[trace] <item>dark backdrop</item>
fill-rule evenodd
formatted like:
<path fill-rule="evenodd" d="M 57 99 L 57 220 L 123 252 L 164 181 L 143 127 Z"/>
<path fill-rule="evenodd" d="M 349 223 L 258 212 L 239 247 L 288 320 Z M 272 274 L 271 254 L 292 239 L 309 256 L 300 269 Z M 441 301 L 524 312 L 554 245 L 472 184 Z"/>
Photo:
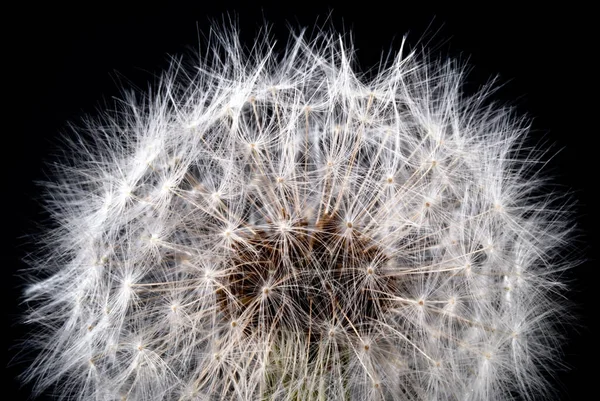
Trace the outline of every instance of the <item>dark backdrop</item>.
<path fill-rule="evenodd" d="M 468 7 L 420 9 L 398 3 L 395 8 L 370 1 L 355 6 L 326 3 L 313 7 L 305 2 L 281 2 L 276 6 L 254 6 L 247 3 L 218 6 L 199 1 L 197 6 L 154 9 L 150 18 L 106 6 L 86 10 L 22 8 L 6 16 L 9 34 L 4 36 L 2 64 L 9 71 L 4 73 L 2 127 L 3 178 L 2 203 L 8 224 L 3 233 L 3 292 L 8 315 L 3 328 L 8 333 L 6 367 L 0 399 L 26 400 L 30 393 L 30 386 L 21 387 L 15 377 L 23 368 L 23 364 L 8 363 L 16 352 L 10 348 L 25 333 L 24 327 L 17 324 L 21 308 L 18 304 L 23 282 L 14 274 L 25 266 L 20 260 L 32 248 L 22 236 L 36 231 L 34 222 L 40 218 L 39 189 L 32 181 L 44 178 L 43 161 L 50 154 L 69 121 L 77 122 L 84 113 L 94 113 L 120 95 L 119 86 L 145 88 L 168 63 L 168 55 L 190 54 L 199 44 L 198 32 L 207 32 L 210 20 L 220 20 L 225 12 L 237 19 L 245 42 L 249 43 L 264 21 L 270 22 L 275 36 L 287 40 L 288 27 L 313 26 L 327 20 L 339 29 L 353 30 L 359 63 L 365 69 L 377 63 L 382 52 L 398 47 L 404 34 L 409 33 L 408 44 L 414 46 L 423 37 L 435 46 L 433 55 L 467 60 L 472 68 L 466 90 L 473 90 L 496 75 L 504 85 L 494 97 L 500 101 L 515 106 L 519 113 L 534 116 L 532 135 L 553 142 L 558 153 L 547 166 L 558 183 L 572 189 L 578 202 L 579 247 L 589 260 L 571 271 L 569 296 L 578 306 L 573 311 L 579 326 L 566 327 L 570 338 L 564 350 L 567 368 L 552 379 L 564 400 L 590 399 L 599 361 L 593 340 L 599 338 L 592 318 L 597 315 L 595 257 L 593 253 L 598 204 L 593 192 L 598 181 L 598 144 L 599 128 L 597 66 L 593 60 L 598 46 L 592 41 L 591 10 L 576 7 L 536 9 L 503 4 Z"/>

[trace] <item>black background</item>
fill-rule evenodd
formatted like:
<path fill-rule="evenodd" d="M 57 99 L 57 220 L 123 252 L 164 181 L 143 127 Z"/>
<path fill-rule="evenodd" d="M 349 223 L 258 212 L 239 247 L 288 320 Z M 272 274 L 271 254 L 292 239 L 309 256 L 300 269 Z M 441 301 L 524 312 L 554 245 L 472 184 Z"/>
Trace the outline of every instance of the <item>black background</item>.
<path fill-rule="evenodd" d="M 14 377 L 23 370 L 23 363 L 8 363 L 15 353 L 12 348 L 27 330 L 17 323 L 21 309 L 18 304 L 24 282 L 14 274 L 25 266 L 21 260 L 31 248 L 23 236 L 36 231 L 35 222 L 43 216 L 35 180 L 44 179 L 43 162 L 58 144 L 57 140 L 69 121 L 77 122 L 85 113 L 94 114 L 121 95 L 119 87 L 146 87 L 168 64 L 168 55 L 190 54 L 199 44 L 199 32 L 207 33 L 211 20 L 221 21 L 225 13 L 238 21 L 244 42 L 248 45 L 265 21 L 271 23 L 273 35 L 286 41 L 289 25 L 294 28 L 327 24 L 353 32 L 360 65 L 365 69 L 376 64 L 383 52 L 399 47 L 402 36 L 408 32 L 408 45 L 416 46 L 419 39 L 431 40 L 434 56 L 467 59 L 471 68 L 466 90 L 473 90 L 496 75 L 503 85 L 495 97 L 499 102 L 515 106 L 519 113 L 533 117 L 532 137 L 548 139 L 559 153 L 548 164 L 548 172 L 554 175 L 556 182 L 572 190 L 577 199 L 576 218 L 580 234 L 577 246 L 588 261 L 573 269 L 567 279 L 571 280 L 568 296 L 577 306 L 572 309 L 576 323 L 565 328 L 570 338 L 564 349 L 564 361 L 568 367 L 551 379 L 558 391 L 557 398 L 567 400 L 590 399 L 600 360 L 593 340 L 600 339 L 591 319 L 597 314 L 595 259 L 592 251 L 597 239 L 592 231 L 598 219 L 598 203 L 593 197 L 598 178 L 600 120 L 597 78 L 598 68 L 593 60 L 598 46 L 592 39 L 591 10 L 577 7 L 532 9 L 507 5 L 421 9 L 399 3 L 394 7 L 367 1 L 355 6 L 321 3 L 317 8 L 304 2 L 287 2 L 272 6 L 229 3 L 224 7 L 198 2 L 197 6 L 155 10 L 153 17 L 125 17 L 125 10 L 102 8 L 85 10 L 59 9 L 15 11 L 9 22 L 10 34 L 4 38 L 3 62 L 5 69 L 2 145 L 3 174 L 2 203 L 8 225 L 4 224 L 3 290 L 7 313 L 5 329 L 9 334 L 1 399 L 27 400 L 31 387 L 22 387 Z"/>

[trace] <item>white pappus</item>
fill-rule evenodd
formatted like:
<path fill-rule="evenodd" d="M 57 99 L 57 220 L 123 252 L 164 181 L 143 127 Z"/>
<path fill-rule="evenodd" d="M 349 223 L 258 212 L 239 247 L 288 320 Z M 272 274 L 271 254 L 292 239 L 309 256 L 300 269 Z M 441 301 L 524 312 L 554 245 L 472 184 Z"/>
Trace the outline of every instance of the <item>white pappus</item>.
<path fill-rule="evenodd" d="M 118 110 L 90 120 L 71 142 L 71 159 L 56 168 L 46 200 L 57 228 L 47 231 L 25 296 L 30 308 L 26 321 L 34 326 L 28 345 L 39 352 L 25 375 L 41 391 L 55 384 L 57 396 L 71 400 L 296 400 L 422 400 L 457 401 L 542 399 L 550 394 L 545 373 L 555 363 L 559 344 L 556 323 L 565 313 L 556 296 L 563 290 L 558 275 L 571 265 L 563 255 L 569 239 L 568 202 L 547 188 L 540 173 L 546 150 L 527 144 L 528 122 L 489 102 L 490 86 L 469 97 L 462 92 L 464 68 L 453 61 L 432 61 L 425 53 L 400 50 L 396 57 L 369 78 L 356 70 L 351 40 L 326 29 L 313 36 L 297 32 L 280 54 L 268 36 L 258 38 L 253 49 L 244 49 L 233 30 L 213 31 L 205 56 L 191 69 L 175 60 L 153 93 L 128 96 Z"/>

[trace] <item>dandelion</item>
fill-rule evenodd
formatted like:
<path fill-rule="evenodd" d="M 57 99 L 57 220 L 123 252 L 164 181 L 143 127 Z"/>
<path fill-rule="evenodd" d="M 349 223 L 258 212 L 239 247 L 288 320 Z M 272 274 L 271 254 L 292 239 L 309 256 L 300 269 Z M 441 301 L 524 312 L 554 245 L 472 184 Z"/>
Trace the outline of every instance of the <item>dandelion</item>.
<path fill-rule="evenodd" d="M 340 34 L 324 31 L 311 38 L 300 31 L 279 54 L 269 38 L 260 38 L 251 50 L 243 49 L 236 34 L 223 29 L 212 36 L 205 56 L 193 70 L 175 61 L 152 94 L 126 97 L 119 110 L 90 121 L 71 143 L 71 159 L 57 168 L 46 202 L 57 226 L 46 234 L 25 298 L 31 307 L 26 320 L 37 327 L 29 343 L 39 354 L 24 376 L 40 391 L 54 385 L 60 398 L 72 400 L 495 400 L 543 398 L 549 394 L 546 372 L 557 359 L 558 343 L 555 326 L 564 313 L 555 296 L 562 289 L 557 275 L 570 265 L 561 255 L 569 235 L 564 204 L 557 204 L 540 173 L 545 150 L 526 145 L 527 122 L 486 101 L 492 89 L 488 87 L 470 97 L 461 91 L 464 69 L 453 61 L 438 62 L 403 47 L 395 58 L 370 78 L 355 70 L 352 44 Z"/>

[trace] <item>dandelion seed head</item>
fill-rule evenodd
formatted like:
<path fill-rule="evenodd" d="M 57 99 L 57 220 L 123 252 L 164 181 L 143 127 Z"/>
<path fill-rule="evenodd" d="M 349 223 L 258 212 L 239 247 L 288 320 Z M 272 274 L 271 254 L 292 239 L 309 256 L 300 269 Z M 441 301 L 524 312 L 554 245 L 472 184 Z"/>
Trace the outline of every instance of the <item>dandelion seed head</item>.
<path fill-rule="evenodd" d="M 557 275 L 570 264 L 559 256 L 569 237 L 565 206 L 554 207 L 556 194 L 539 195 L 544 181 L 537 176 L 543 153 L 534 149 L 522 154 L 528 126 L 505 109 L 485 105 L 486 91 L 469 96 L 461 92 L 464 70 L 454 62 L 432 61 L 425 53 L 401 51 L 371 79 L 364 78 L 355 67 L 352 43 L 336 32 L 297 33 L 281 53 L 276 53 L 269 38 L 259 38 L 254 50 L 243 49 L 235 33 L 222 30 L 213 36 L 199 65 L 183 74 L 178 60 L 164 75 L 158 91 L 139 99 L 127 98 L 117 116 L 106 114 L 102 124 L 86 126 L 94 141 L 74 145 L 73 162 L 57 169 L 48 204 L 59 227 L 50 233 L 35 266 L 42 274 L 25 295 L 32 308 L 28 320 L 43 327 L 31 336 L 41 350 L 25 376 L 42 390 L 55 384 L 63 399 L 134 400 L 504 400 L 519 394 L 527 400 L 548 395 L 545 368 L 556 359 L 555 322 L 563 312 L 553 295 L 561 290 Z M 60 382 L 69 380 L 61 394 Z"/>

